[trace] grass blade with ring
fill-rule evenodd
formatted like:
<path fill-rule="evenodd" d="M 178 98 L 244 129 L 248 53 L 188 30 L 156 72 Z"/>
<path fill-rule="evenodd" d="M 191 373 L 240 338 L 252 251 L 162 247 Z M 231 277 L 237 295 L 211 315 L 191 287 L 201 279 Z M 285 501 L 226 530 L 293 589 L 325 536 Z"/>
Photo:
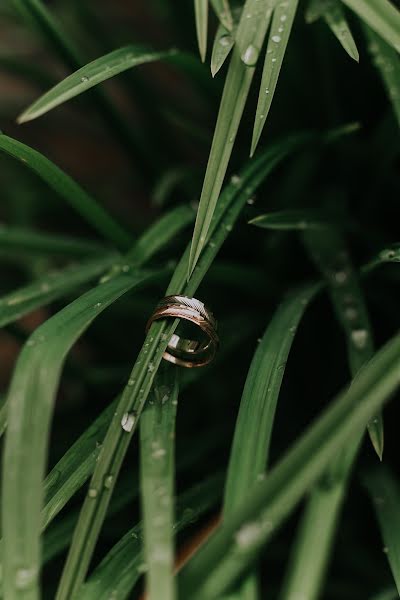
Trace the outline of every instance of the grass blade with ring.
<path fill-rule="evenodd" d="M 160 321 L 152 324 L 132 371 L 127 385 L 124 389 L 114 417 L 107 433 L 102 451 L 90 484 L 90 489 L 96 491 L 85 499 L 57 594 L 57 600 L 67 599 L 78 591 L 85 577 L 106 512 L 113 485 L 105 491 L 103 484 L 105 478 L 113 475 L 115 481 L 153 382 L 156 373 L 169 340 L 177 325 L 177 321 L 170 324 Z M 226 189 L 219 202 L 210 230 L 210 237 L 206 248 L 189 282 L 186 281 L 189 252 L 188 247 L 176 269 L 167 290 L 166 295 L 181 293 L 192 297 L 237 219 L 249 196 L 273 168 L 289 154 L 314 139 L 314 136 L 300 134 L 276 143 L 245 169 L 241 177 L 237 177 Z M 128 430 L 121 427 L 121 423 L 129 419 L 130 426 Z"/>

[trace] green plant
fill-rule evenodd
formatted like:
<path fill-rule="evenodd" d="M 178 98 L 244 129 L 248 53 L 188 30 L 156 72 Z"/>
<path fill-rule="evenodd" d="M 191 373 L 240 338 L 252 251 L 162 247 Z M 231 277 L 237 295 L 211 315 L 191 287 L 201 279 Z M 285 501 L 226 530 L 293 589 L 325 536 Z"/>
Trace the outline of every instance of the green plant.
<path fill-rule="evenodd" d="M 355 483 L 360 470 L 373 499 L 395 583 L 399 585 L 397 483 L 389 468 L 382 469 L 378 460 L 393 461 L 394 417 L 386 425 L 389 452 L 384 451 L 383 407 L 400 385 L 400 344 L 396 295 L 400 254 L 393 225 L 399 189 L 396 173 L 400 103 L 400 13 L 390 0 L 312 0 L 305 6 L 296 0 L 211 1 L 175 4 L 164 0 L 145 4 L 150 20 L 119 19 L 121 8 L 60 0 L 50 9 L 40 0 L 10 0 L 0 10 L 5 31 L 29 33 L 43 50 L 40 68 L 33 61 L 32 47 L 17 56 L 15 47 L 0 57 L 0 70 L 35 88 L 33 102 L 0 104 L 0 116 L 8 133 L 0 135 L 5 224 L 0 231 L 0 261 L 4 272 L 0 312 L 5 348 L 18 348 L 16 363 L 4 377 L 0 429 L 3 438 L 0 553 L 2 597 L 7 600 L 140 598 L 143 577 L 148 600 L 255 600 L 276 595 L 282 599 L 398 597 L 376 539 L 358 539 L 351 531 L 372 530 L 368 505 Z M 209 300 L 219 320 L 221 347 L 214 364 L 187 372 L 162 360 L 178 321 L 155 321 L 145 335 L 145 324 L 160 296 L 178 294 Z M 176 555 L 195 536 L 182 564 L 176 565 Z M 162 23 L 168 42 L 157 42 L 157 23 Z M 213 38 L 210 75 L 206 63 L 210 34 Z M 213 517 L 212 525 L 200 539 L 194 534 Z M 337 556 L 329 569 L 335 543 L 340 544 L 342 563 Z M 75 169 L 86 183 L 81 185 L 66 172 Z M 47 159 L 47 145 L 56 149 L 56 162 Z M 206 160 L 211 145 L 203 183 L 199 160 Z M 209 125 L 220 103 L 214 131 Z M 53 63 L 68 71 L 61 78 Z M 299 526 L 292 545 L 291 527 Z M 366 429 L 372 444 L 362 443 Z M 88 152 L 84 142 L 95 139 Z"/>

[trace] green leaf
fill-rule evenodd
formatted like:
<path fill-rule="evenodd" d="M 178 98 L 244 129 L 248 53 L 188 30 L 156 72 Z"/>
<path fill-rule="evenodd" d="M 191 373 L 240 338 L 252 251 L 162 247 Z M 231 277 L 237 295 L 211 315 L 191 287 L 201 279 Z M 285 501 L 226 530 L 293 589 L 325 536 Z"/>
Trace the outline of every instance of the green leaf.
<path fill-rule="evenodd" d="M 329 226 L 333 221 L 332 217 L 327 213 L 320 210 L 306 209 L 295 209 L 291 210 L 278 211 L 261 215 L 252 219 L 249 224 L 266 229 L 290 231 L 293 230 L 301 231 L 307 229 L 320 229 Z"/>
<path fill-rule="evenodd" d="M 228 0 L 211 0 L 211 4 L 216 14 L 219 19 L 221 24 L 226 30 L 231 31 L 233 27 L 233 20 Z"/>
<path fill-rule="evenodd" d="M 8 394 L 8 424 L 4 450 L 2 506 L 4 545 L 4 596 L 13 598 L 26 597 L 27 589 L 31 598 L 37 595 L 39 582 L 41 515 L 43 496 L 42 482 L 44 477 L 50 424 L 56 394 L 65 357 L 75 342 L 98 315 L 127 291 L 154 279 L 155 273 L 124 273 L 89 291 L 59 312 L 38 328 L 28 340 L 19 356 Z"/>
<path fill-rule="evenodd" d="M 365 24 L 364 30 L 368 41 L 368 49 L 372 57 L 374 63 L 380 73 L 386 90 L 393 107 L 394 112 L 398 123 L 400 126 L 400 59 L 397 52 L 378 35 Z"/>
<path fill-rule="evenodd" d="M 306 22 L 311 23 L 321 17 L 323 18 L 331 30 L 350 57 L 359 63 L 359 53 L 348 23 L 342 6 L 338 0 L 311 0 L 306 15 Z"/>
<path fill-rule="evenodd" d="M 382 466 L 368 474 L 365 478 L 365 482 L 372 500 L 378 521 L 384 545 L 384 552 L 386 553 L 399 596 L 400 594 L 400 487 L 398 482 L 394 476 L 387 467 Z"/>
<path fill-rule="evenodd" d="M 236 27 L 230 32 L 220 23 L 216 33 L 213 45 L 211 61 L 211 72 L 213 78 L 223 65 L 235 43 L 235 37 Z"/>
<path fill-rule="evenodd" d="M 370 359 L 374 353 L 372 331 L 366 305 L 356 272 L 353 268 L 345 243 L 341 235 L 333 228 L 328 228 L 324 230 L 306 230 L 303 234 L 303 239 L 315 264 L 326 280 L 336 316 L 342 327 L 346 337 L 347 351 L 350 368 L 353 377 Z M 380 416 L 374 418 L 368 426 L 371 441 L 378 455 L 382 460 L 383 446 L 383 424 Z M 353 454 L 352 448 L 349 454 Z"/>
<path fill-rule="evenodd" d="M 256 560 L 262 548 L 287 517 L 310 487 L 323 472 L 341 447 L 361 432 L 370 419 L 390 397 L 400 384 L 400 336 L 396 336 L 362 369 L 350 388 L 341 394 L 324 413 L 292 447 L 285 456 L 270 473 L 266 481 L 261 483 L 234 512 L 229 516 L 183 569 L 178 578 L 178 592 L 184 598 L 190 596 L 192 600 L 213 599 L 224 593 Z"/>
<path fill-rule="evenodd" d="M 61 580 L 57 600 L 63 600 L 76 593 L 84 579 L 106 512 L 112 488 L 104 490 L 103 485 L 104 478 L 112 473 L 116 478 L 152 385 L 154 377 L 170 338 L 177 326 L 177 322 L 167 323 L 159 321 L 153 324 L 148 333 L 130 376 L 133 385 L 127 385 L 124 389 L 118 406 L 106 436 L 103 449 L 92 478 L 90 486 L 97 491 L 97 495 L 87 497 L 83 505 L 70 550 Z M 273 168 L 287 155 L 314 138 L 308 135 L 298 135 L 278 142 L 245 169 L 241 177 L 237 177 L 226 189 L 219 202 L 210 230 L 210 237 L 197 267 L 188 283 L 186 279 L 189 253 L 189 247 L 177 267 L 166 292 L 167 295 L 180 293 L 189 296 L 193 296 L 246 203 L 249 196 Z M 132 425 L 128 431 L 121 428 L 121 421 L 129 417 Z"/>
<path fill-rule="evenodd" d="M 10 249 L 13 255 L 20 254 L 59 255 L 69 257 L 82 257 L 86 255 L 99 255 L 107 253 L 107 247 L 83 238 L 78 238 L 36 231 L 17 227 L 0 226 L 0 253 L 5 254 L 10 254 Z"/>
<path fill-rule="evenodd" d="M 79 266 L 73 265 L 61 270 L 51 273 L 40 278 L 32 283 L 22 287 L 0 298 L 0 328 L 15 321 L 39 307 L 45 306 L 54 300 L 60 298 L 85 283 L 99 276 L 116 261 L 117 254 L 110 254 L 102 258 L 82 262 Z"/>
<path fill-rule="evenodd" d="M 300 290 L 283 301 L 273 317 L 254 355 L 246 381 L 242 397 L 231 450 L 227 478 L 225 487 L 224 518 L 228 517 L 248 496 L 257 484 L 265 478 L 265 472 L 276 408 L 286 363 L 299 322 L 307 306 L 319 288 L 315 285 Z M 244 581 L 234 598 L 248 598 L 249 590 L 257 587 L 255 577 L 251 575 Z"/>
<path fill-rule="evenodd" d="M 174 564 L 174 537 L 173 533 L 174 515 L 174 489 L 175 469 L 174 446 L 176 407 L 178 400 L 178 390 L 177 369 L 165 364 L 165 368 L 159 369 L 153 385 L 152 393 L 140 420 L 141 503 L 142 507 L 144 538 L 144 550 L 145 561 L 148 566 L 146 573 L 146 587 L 149 600 L 173 600 L 175 596 L 175 580 L 173 576 Z"/>
<path fill-rule="evenodd" d="M 111 52 L 96 59 L 82 67 L 64 79 L 43 95 L 25 110 L 17 119 L 20 124 L 30 121 L 48 112 L 54 108 L 79 95 L 99 84 L 133 67 L 163 59 L 175 54 L 175 50 L 159 52 L 136 46 L 130 45 Z"/>
<path fill-rule="evenodd" d="M 197 38 L 199 51 L 202 63 L 205 61 L 207 46 L 208 20 L 208 0 L 194 0 L 195 17 Z"/>
<path fill-rule="evenodd" d="M 48 159 L 37 151 L 16 140 L 5 135 L 0 135 L 0 150 L 18 160 L 35 173 L 51 188 L 72 206 L 72 207 L 83 219 L 103 236 L 115 244 L 120 248 L 125 249 L 131 244 L 132 238 L 99 204 L 70 177 Z"/>
<path fill-rule="evenodd" d="M 159 220 L 146 230 L 133 246 L 126 256 L 126 262 L 133 266 L 137 267 L 141 266 L 169 242 L 175 239 L 176 235 L 192 223 L 195 217 L 195 210 L 190 206 L 182 205 L 174 208 L 163 215 Z"/>
<path fill-rule="evenodd" d="M 272 12 L 273 0 L 246 0 L 236 34 L 236 39 L 220 105 L 201 195 L 191 246 L 188 274 L 192 274 L 207 239 L 211 222 L 222 186 L 252 80 L 261 47 L 263 43 Z"/>
<path fill-rule="evenodd" d="M 285 2 L 279 2 L 274 10 L 265 59 L 253 130 L 251 149 L 250 155 L 253 156 L 257 146 L 269 112 L 289 39 L 298 4 L 298 0 L 288 0 Z"/>
<path fill-rule="evenodd" d="M 400 11 L 388 0 L 341 0 L 351 9 L 368 25 L 390 45 L 398 52 L 400 52 Z"/>
<path fill-rule="evenodd" d="M 121 540 L 115 545 L 96 568 L 88 580 L 81 588 L 79 592 L 79 600 L 109 600 L 113 592 L 119 600 L 129 599 L 133 587 L 146 569 L 142 548 L 142 538 L 143 532 L 141 523 L 125 534 Z M 207 511 L 214 506 L 220 497 L 222 489 L 222 477 L 218 474 L 196 485 L 180 496 L 177 503 L 177 515 L 173 529 L 178 532 L 194 523 Z"/>

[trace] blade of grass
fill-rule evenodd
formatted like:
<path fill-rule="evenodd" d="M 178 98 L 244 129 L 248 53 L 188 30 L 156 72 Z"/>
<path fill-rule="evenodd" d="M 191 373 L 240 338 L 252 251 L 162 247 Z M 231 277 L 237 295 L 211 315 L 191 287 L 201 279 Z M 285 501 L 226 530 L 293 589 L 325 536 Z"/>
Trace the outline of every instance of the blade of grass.
<path fill-rule="evenodd" d="M 346 338 L 348 359 L 352 376 L 354 376 L 372 356 L 374 352 L 371 326 L 362 290 L 342 236 L 335 228 L 328 227 L 323 230 L 305 230 L 302 235 L 303 240 L 313 261 L 327 282 L 330 295 L 337 318 L 343 329 Z M 381 460 L 383 451 L 383 426 L 381 418 L 376 418 L 368 425 L 368 429 L 372 443 Z"/>
<path fill-rule="evenodd" d="M 116 478 L 150 390 L 154 377 L 170 338 L 178 322 L 170 324 L 160 321 L 153 324 L 148 333 L 130 376 L 130 381 L 134 383 L 125 387 L 119 404 L 106 436 L 104 446 L 91 481 L 90 488 L 96 490 L 97 494 L 88 496 L 83 505 L 57 595 L 57 600 L 67 599 L 79 589 L 85 577 L 104 518 L 112 489 L 103 490 L 103 480 L 111 473 Z M 186 278 L 189 253 L 189 247 L 177 267 L 167 290 L 166 295 L 179 293 L 192 296 L 208 270 L 249 196 L 273 168 L 288 154 L 314 138 L 307 135 L 298 135 L 277 143 L 243 171 L 242 177 L 237 177 L 226 189 L 219 202 L 210 230 L 210 235 L 207 246 L 188 284 Z M 128 432 L 121 427 L 121 421 L 129 417 L 132 426 Z"/>
<path fill-rule="evenodd" d="M 87 582 L 80 588 L 79 597 L 83 600 L 108 600 L 113 592 L 119 600 L 124 600 L 130 597 L 131 590 L 143 573 L 148 567 L 144 561 L 144 555 L 142 549 L 142 538 L 143 532 L 141 523 L 128 532 L 111 550 L 96 568 Z M 222 477 L 218 474 L 196 485 L 180 496 L 177 503 L 177 515 L 174 526 L 174 531 L 178 532 L 194 523 L 207 511 L 214 506 L 220 497 L 222 490 Z"/>
<path fill-rule="evenodd" d="M 368 48 L 374 63 L 380 73 L 386 90 L 392 105 L 398 123 L 400 126 L 400 59 L 397 52 L 369 27 L 365 24 L 364 28 L 365 34 L 368 41 Z"/>
<path fill-rule="evenodd" d="M 365 482 L 374 506 L 382 537 L 385 551 L 397 589 L 400 596 L 400 487 L 397 480 L 387 467 L 381 467 L 369 473 L 365 478 Z"/>
<path fill-rule="evenodd" d="M 218 28 L 214 40 L 211 61 L 211 73 L 213 78 L 223 65 L 235 43 L 235 37 L 237 25 L 236 23 L 234 27 L 230 33 L 221 23 Z"/>
<path fill-rule="evenodd" d="M 83 238 L 78 238 L 42 232 L 16 227 L 4 226 L 0 228 L 0 253 L 6 255 L 12 251 L 12 255 L 19 254 L 59 255 L 69 257 L 82 257 L 90 255 L 101 255 L 107 253 L 107 247 Z"/>
<path fill-rule="evenodd" d="M 90 225 L 104 237 L 121 249 L 126 249 L 130 245 L 132 240 L 130 235 L 85 191 L 70 177 L 48 159 L 37 151 L 14 139 L 2 134 L 0 138 L 0 150 L 18 160 L 35 173 L 50 187 L 65 200 L 69 203 L 74 210 Z"/>
<path fill-rule="evenodd" d="M 224 593 L 255 561 L 264 545 L 283 522 L 312 484 L 324 471 L 339 449 L 362 430 L 370 419 L 389 398 L 400 384 L 400 336 L 394 336 L 360 372 L 349 389 L 342 393 L 294 445 L 272 470 L 265 482 L 261 482 L 238 508 L 230 515 L 184 568 L 178 578 L 178 591 L 182 596 L 197 600 L 201 598 L 213 599 Z"/>
<path fill-rule="evenodd" d="M 358 15 L 360 19 L 368 25 L 390 45 L 398 52 L 400 52 L 400 12 L 392 3 L 387 0 L 342 0 L 342 2 Z"/>
<path fill-rule="evenodd" d="M 222 26 L 229 31 L 231 31 L 233 27 L 233 20 L 228 0 L 211 0 L 211 4 L 216 14 L 219 19 Z"/>
<path fill-rule="evenodd" d="M 258 482 L 264 479 L 277 403 L 286 364 L 296 330 L 307 306 L 320 286 L 315 285 L 300 290 L 286 299 L 277 310 L 261 340 L 252 360 L 244 388 L 236 424 L 234 437 L 230 455 L 225 491 L 223 515 L 226 519 L 247 497 Z M 234 595 L 235 600 L 257 598 L 257 576 L 255 572 L 246 578 Z"/>
<path fill-rule="evenodd" d="M 356 434 L 348 446 L 338 453 L 325 475 L 312 492 L 306 507 L 292 553 L 281 596 L 282 600 L 293 600 L 299 592 L 311 600 L 318 598 L 333 545 L 337 523 L 353 465 L 362 437 Z M 348 359 L 352 376 L 355 377 L 373 355 L 372 333 L 366 306 L 357 276 L 353 268 L 342 236 L 333 227 L 328 227 L 324 230 L 303 231 L 303 240 L 313 261 L 325 279 L 337 319 L 342 327 L 346 337 Z M 381 418 L 374 417 L 368 425 L 371 440 L 378 455 L 381 459 L 383 450 L 383 426 Z M 313 548 L 312 552 L 305 552 L 305 548 Z"/>
<path fill-rule="evenodd" d="M 309 5 L 306 14 L 306 22 L 311 23 L 322 17 L 349 56 L 357 62 L 359 62 L 359 53 L 348 23 L 342 6 L 339 0 L 312 0 Z"/>
<path fill-rule="evenodd" d="M 323 228 L 332 223 L 332 216 L 322 210 L 302 209 L 278 211 L 257 216 L 250 221 L 249 224 L 262 228 L 268 229 L 289 231 L 296 230 L 301 231 L 305 229 L 318 229 Z"/>
<path fill-rule="evenodd" d="M 188 271 L 189 277 L 194 269 L 207 239 L 211 222 L 217 203 L 241 119 L 260 51 L 272 13 L 273 0 L 246 0 L 236 34 L 236 39 L 221 101 L 202 189 L 192 241 Z"/>
<path fill-rule="evenodd" d="M 90 261 L 82 262 L 79 266 L 73 265 L 45 276 L 0 298 L 0 328 L 14 322 L 23 316 L 30 313 L 35 309 L 46 305 L 55 300 L 69 293 L 83 284 L 99 276 L 114 263 L 118 255 L 114 254 L 109 254 L 100 258 L 88 260 Z"/>
<path fill-rule="evenodd" d="M 175 239 L 178 233 L 179 233 L 195 220 L 195 210 L 190 206 L 186 205 L 182 205 L 174 208 L 166 213 L 151 227 L 146 230 L 133 246 L 126 256 L 126 262 L 135 267 L 141 266 L 169 242 Z"/>
<path fill-rule="evenodd" d="M 253 130 L 250 156 L 253 156 L 257 146 L 267 118 L 272 102 L 291 31 L 298 4 L 298 0 L 288 0 L 284 2 L 278 2 L 274 11 L 268 40 L 268 44 L 265 58 L 261 83 Z"/>
<path fill-rule="evenodd" d="M 14 7 L 38 33 L 61 60 L 73 71 L 79 69 L 86 62 L 79 51 L 71 41 L 61 25 L 52 15 L 41 0 L 12 0 Z M 102 115 L 112 134 L 118 139 L 120 143 L 130 154 L 134 153 L 137 160 L 146 173 L 149 169 L 149 163 L 141 158 L 146 150 L 146 146 L 122 116 L 119 111 L 100 88 L 94 88 L 93 92 L 98 108 Z"/>
<path fill-rule="evenodd" d="M 207 48 L 208 19 L 208 0 L 194 0 L 195 20 L 196 26 L 196 30 L 198 45 L 201 61 L 204 62 L 205 60 Z"/>
<path fill-rule="evenodd" d="M 85 330 L 100 313 L 123 294 L 133 288 L 153 280 L 157 275 L 150 273 L 133 272 L 122 274 L 89 291 L 66 307 L 38 328 L 26 343 L 19 357 L 13 376 L 8 396 L 8 425 L 4 450 L 2 504 L 4 559 L 4 597 L 32 599 L 38 597 L 39 583 L 41 513 L 43 498 L 42 482 L 46 464 L 47 444 L 52 411 L 63 364 L 68 351 Z M 29 495 L 22 492 L 29 489 Z"/>
<path fill-rule="evenodd" d="M 163 365 L 164 368 L 159 369 L 153 385 L 152 395 L 140 419 L 140 432 L 141 500 L 143 520 L 144 550 L 145 561 L 148 566 L 146 573 L 146 587 L 149 600 L 173 600 L 175 596 L 175 581 L 173 576 L 174 554 L 173 526 L 174 520 L 174 486 L 175 472 L 174 446 L 176 407 L 178 400 L 178 387 L 177 370 L 169 365 Z"/>
<path fill-rule="evenodd" d="M 40 97 L 25 110 L 21 114 L 16 121 L 21 124 L 35 119 L 71 99 L 85 92 L 103 82 L 133 67 L 164 59 L 175 54 L 176 50 L 159 52 L 143 47 L 130 45 L 115 50 L 88 63 L 64 79 Z"/>

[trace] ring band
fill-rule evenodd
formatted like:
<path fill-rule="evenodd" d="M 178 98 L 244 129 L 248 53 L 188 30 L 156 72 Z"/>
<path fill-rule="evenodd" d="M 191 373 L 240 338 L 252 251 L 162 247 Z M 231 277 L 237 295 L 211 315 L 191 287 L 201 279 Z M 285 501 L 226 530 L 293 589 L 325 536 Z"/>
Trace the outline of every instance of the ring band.
<path fill-rule="evenodd" d="M 170 362 L 187 368 L 200 367 L 210 363 L 213 359 L 216 353 L 218 347 L 219 341 L 216 331 L 217 327 L 217 323 L 211 311 L 201 302 L 197 299 L 178 295 L 164 297 L 158 304 L 148 322 L 146 328 L 146 333 L 155 320 L 167 318 L 178 318 L 191 322 L 201 329 L 205 335 L 204 340 L 199 341 L 183 338 L 176 334 L 172 335 L 166 350 L 163 355 L 164 359 Z"/>

